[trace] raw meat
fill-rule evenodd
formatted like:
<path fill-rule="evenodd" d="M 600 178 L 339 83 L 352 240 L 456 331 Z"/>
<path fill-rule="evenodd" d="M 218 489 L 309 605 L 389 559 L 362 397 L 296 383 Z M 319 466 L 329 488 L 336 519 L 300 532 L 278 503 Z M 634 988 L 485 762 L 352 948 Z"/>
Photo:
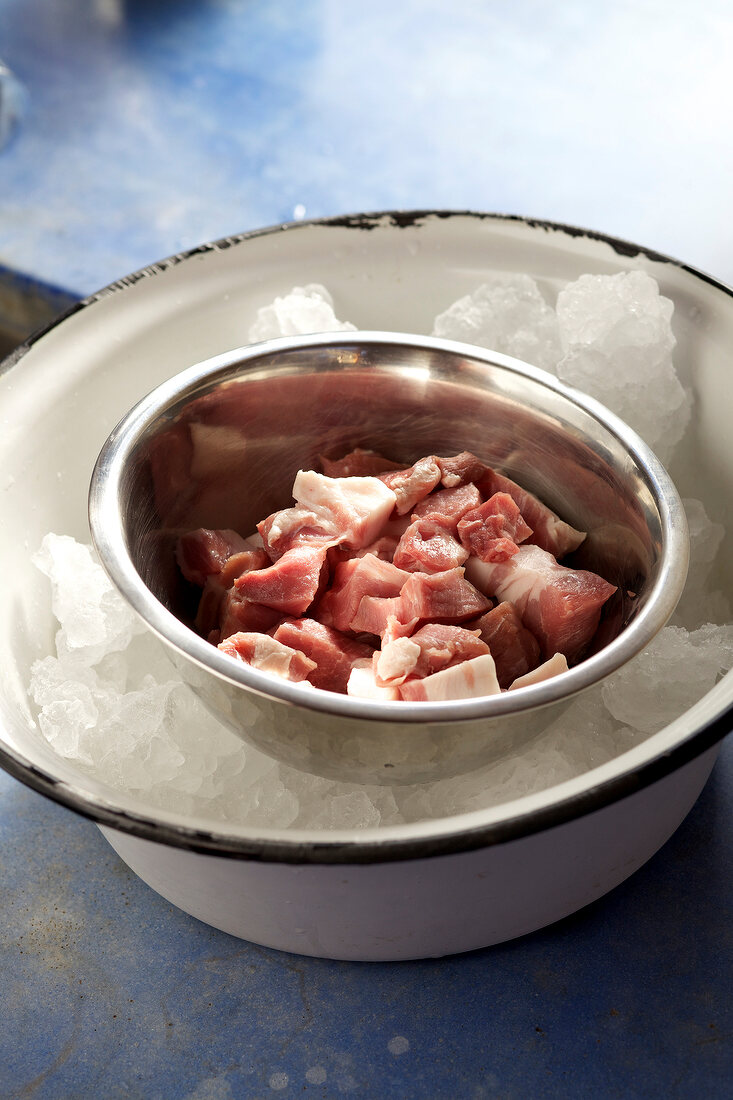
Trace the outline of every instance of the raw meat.
<path fill-rule="evenodd" d="M 260 603 L 289 615 L 300 615 L 306 611 L 315 598 L 320 586 L 326 555 L 326 547 L 305 544 L 291 548 L 272 564 L 265 568 L 244 573 L 235 580 L 234 585 L 239 595 L 255 603 Z"/>
<path fill-rule="evenodd" d="M 487 468 L 479 483 L 479 487 L 483 494 L 488 497 L 498 492 L 509 494 L 519 507 L 524 520 L 532 530 L 529 540 L 559 559 L 578 548 L 585 539 L 585 532 L 580 532 L 562 520 L 550 509 L 535 496 L 510 479 L 491 469 Z"/>
<path fill-rule="evenodd" d="M 541 660 L 540 646 L 533 634 L 524 626 L 514 606 L 506 600 L 477 619 L 466 624 L 467 629 L 478 629 L 480 638 L 488 645 L 495 662 L 498 679 L 502 689 L 506 689 L 518 677 L 523 675 L 536 666 Z"/>
<path fill-rule="evenodd" d="M 422 517 L 414 518 L 414 522 L 406 530 L 396 547 L 393 559 L 395 565 L 406 571 L 431 573 L 442 572 L 463 565 L 470 553 L 453 535 L 454 526 L 450 519 L 445 519 L 440 515 L 431 513 Z"/>
<path fill-rule="evenodd" d="M 496 676 L 493 658 L 488 654 L 484 654 L 445 669 L 425 678 L 408 680 L 400 686 L 400 696 L 403 700 L 416 701 L 430 701 L 453 700 L 486 696 L 500 693 L 500 689 Z"/>
<path fill-rule="evenodd" d="M 299 651 L 291 648 L 267 634 L 239 632 L 219 643 L 218 649 L 256 668 L 294 682 L 303 681 L 315 668 L 315 663 Z"/>
<path fill-rule="evenodd" d="M 603 606 L 616 589 L 597 574 L 561 566 L 556 559 L 576 548 L 586 535 L 572 528 L 532 495 L 467 451 L 449 458 L 430 455 L 405 468 L 376 451 L 356 448 L 342 458 L 322 458 L 323 472 L 299 470 L 293 486 L 294 504 L 270 515 L 258 525 L 258 534 L 243 539 L 235 531 L 200 528 L 180 536 L 175 552 L 184 577 L 202 588 L 195 626 L 202 635 L 232 657 L 315 687 L 372 699 L 441 700 L 494 694 L 556 675 L 581 658 L 598 625 Z M 187 460 L 186 435 L 174 434 L 167 446 L 180 455 L 179 481 Z"/>
<path fill-rule="evenodd" d="M 272 635 L 276 640 L 301 652 L 315 664 L 307 677 L 312 686 L 345 694 L 353 663 L 358 659 L 372 659 L 373 647 L 344 635 L 330 627 L 309 618 L 287 619 L 279 625 Z"/>
<path fill-rule="evenodd" d="M 518 546 L 532 535 L 532 531 L 523 518 L 519 508 L 512 497 L 506 493 L 498 492 L 493 495 L 481 506 L 465 513 L 458 523 L 457 532 L 461 542 L 468 552 L 484 561 L 505 561 L 517 552 Z"/>
<path fill-rule="evenodd" d="M 465 569 L 473 583 L 483 592 L 514 605 L 524 624 L 538 640 L 543 656 L 548 658 L 559 652 L 564 654 L 570 664 L 576 661 L 588 645 L 597 628 L 603 606 L 617 588 L 590 571 L 570 569 L 559 564 L 552 555 L 538 546 L 525 544 L 507 561 L 493 563 L 470 557 Z"/>

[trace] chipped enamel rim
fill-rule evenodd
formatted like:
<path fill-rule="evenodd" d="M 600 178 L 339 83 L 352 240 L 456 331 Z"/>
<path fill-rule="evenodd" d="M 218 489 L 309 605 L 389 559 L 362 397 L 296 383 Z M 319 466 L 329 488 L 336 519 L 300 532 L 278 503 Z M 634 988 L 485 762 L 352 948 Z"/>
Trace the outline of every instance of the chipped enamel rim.
<path fill-rule="evenodd" d="M 499 807 L 415 824 L 358 831 L 329 832 L 221 827 L 202 821 L 200 826 L 185 823 L 174 815 L 120 804 L 124 797 L 104 798 L 92 795 L 79 783 L 68 783 L 33 763 L 19 751 L 0 744 L 0 764 L 8 773 L 35 790 L 99 824 L 161 844 L 219 857 L 287 864 L 367 864 L 443 856 L 501 844 L 560 826 L 610 805 L 665 778 L 719 744 L 733 726 L 733 708 L 729 691 L 718 691 L 723 681 L 676 721 L 635 749 L 576 779 Z M 317 227 L 333 227 L 369 231 L 384 225 L 399 228 L 418 225 L 427 220 L 466 219 L 506 226 L 513 224 L 549 234 L 555 233 L 605 244 L 622 257 L 639 257 L 670 265 L 732 298 L 733 290 L 712 276 L 664 255 L 611 236 L 568 225 L 518 216 L 479 212 L 422 210 L 377 212 L 279 224 L 200 245 L 123 278 L 70 307 L 53 322 L 32 335 L 5 360 L 2 373 L 21 366 L 24 354 L 42 337 L 79 311 L 93 308 L 94 303 L 199 255 L 237 247 L 252 239 Z"/>

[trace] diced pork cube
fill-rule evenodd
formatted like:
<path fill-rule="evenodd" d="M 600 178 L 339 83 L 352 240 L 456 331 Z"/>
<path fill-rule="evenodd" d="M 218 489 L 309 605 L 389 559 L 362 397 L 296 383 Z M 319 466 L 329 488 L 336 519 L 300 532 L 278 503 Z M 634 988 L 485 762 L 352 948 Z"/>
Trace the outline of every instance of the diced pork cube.
<path fill-rule="evenodd" d="M 506 493 L 511 496 L 519 508 L 525 521 L 533 532 L 527 541 L 553 554 L 555 558 L 560 559 L 579 547 L 586 537 L 585 532 L 579 531 L 561 519 L 548 507 L 535 496 L 507 477 L 488 468 L 477 486 L 487 498 L 498 492 Z"/>
<path fill-rule="evenodd" d="M 409 514 L 417 503 L 426 497 L 439 482 L 441 477 L 441 471 L 435 460 L 431 457 L 426 457 L 419 460 L 411 467 L 392 473 L 380 474 L 380 479 L 395 493 L 397 514 L 402 515 Z"/>
<path fill-rule="evenodd" d="M 356 660 L 352 666 L 347 685 L 347 694 L 356 697 L 386 701 L 397 701 L 401 698 L 397 687 L 379 686 L 376 681 L 373 669 L 373 662 L 371 658 L 361 658 Z"/>
<path fill-rule="evenodd" d="M 325 475 L 332 478 L 338 478 L 354 476 L 374 476 L 386 472 L 399 470 L 403 467 L 375 451 L 358 447 L 340 459 L 335 460 L 320 456 L 322 470 Z"/>
<path fill-rule="evenodd" d="M 208 576 L 220 573 L 225 563 L 234 553 L 250 550 L 245 540 L 234 531 L 202 528 L 198 528 L 179 537 L 176 547 L 176 560 L 186 580 L 203 587 Z"/>
<path fill-rule="evenodd" d="M 489 646 L 479 638 L 476 632 L 450 624 L 428 623 L 408 638 L 399 638 L 387 641 L 383 639 L 382 650 L 375 656 L 377 683 L 400 683 L 409 677 L 423 678 L 452 665 L 489 653 Z"/>
<path fill-rule="evenodd" d="M 309 618 L 287 619 L 278 626 L 273 635 L 279 641 L 299 650 L 317 665 L 308 675 L 309 682 L 318 688 L 345 693 L 353 663 L 359 659 L 371 659 L 374 651 L 371 646 L 346 636 L 326 625 Z"/>
<path fill-rule="evenodd" d="M 349 547 L 358 549 L 374 541 L 380 534 L 396 503 L 395 493 L 377 477 L 368 477 L 329 478 L 314 471 L 299 471 L 294 482 L 293 495 L 297 503 L 324 517 L 324 525 L 328 523 L 341 542 Z"/>
<path fill-rule="evenodd" d="M 234 584 L 240 596 L 290 615 L 301 615 L 308 609 L 318 593 L 325 564 L 326 548 L 304 544 L 288 551 L 269 567 L 245 573 L 236 579 Z"/>
<path fill-rule="evenodd" d="M 490 654 L 484 654 L 447 668 L 421 679 L 407 679 L 399 688 L 401 699 L 411 701 L 436 701 L 483 697 L 500 693 L 501 690 L 496 676 L 493 659 Z"/>
<path fill-rule="evenodd" d="M 539 664 L 541 657 L 540 647 L 536 638 L 523 624 L 514 606 L 510 603 L 505 601 L 476 620 L 466 624 L 467 628 L 479 630 L 481 639 L 488 645 L 495 662 L 498 680 L 502 689 L 506 689 L 518 677 L 528 672 Z"/>
<path fill-rule="evenodd" d="M 260 549 L 247 549 L 233 554 L 227 559 L 219 572 L 210 574 L 206 579 L 199 602 L 195 623 L 196 628 L 203 636 L 207 636 L 220 622 L 224 600 L 235 580 L 244 573 L 253 569 L 261 569 L 271 561 L 264 550 Z"/>
<path fill-rule="evenodd" d="M 307 544 L 328 548 L 337 545 L 339 540 L 331 525 L 330 518 L 301 505 L 295 505 L 272 514 L 258 524 L 258 531 L 270 558 L 275 560 L 297 546 Z"/>
<path fill-rule="evenodd" d="M 301 682 L 314 670 L 315 664 L 301 652 L 283 644 L 267 634 L 239 632 L 220 642 L 218 646 L 221 651 L 253 667 L 294 682 Z"/>
<path fill-rule="evenodd" d="M 320 602 L 317 616 L 321 621 L 330 622 L 337 630 L 344 631 L 350 630 L 362 599 L 366 596 L 389 597 L 398 595 L 409 574 L 396 566 L 371 554 L 352 559 L 340 563 L 336 566 L 331 586 Z"/>
<path fill-rule="evenodd" d="M 509 494 L 500 492 L 491 496 L 484 504 L 473 510 L 466 512 L 458 522 L 457 531 L 459 539 L 468 552 L 484 561 L 504 561 L 516 553 L 519 544 L 526 540 L 533 532 L 524 520 L 518 506 Z"/>
<path fill-rule="evenodd" d="M 396 548 L 393 560 L 395 565 L 404 570 L 411 572 L 426 572 L 431 573 L 442 572 L 462 565 L 469 555 L 469 551 L 456 539 L 453 533 L 454 527 L 450 519 L 446 520 L 440 515 L 431 514 L 414 520 L 402 536 Z"/>
<path fill-rule="evenodd" d="M 399 595 L 400 613 L 397 617 L 404 623 L 415 617 L 424 621 L 447 621 L 458 622 L 472 618 L 488 609 L 489 601 L 464 577 L 464 568 L 458 567 L 441 573 L 431 574 L 410 574 Z"/>
<path fill-rule="evenodd" d="M 452 488 L 437 489 L 432 492 L 424 499 L 416 504 L 413 510 L 413 516 L 425 516 L 429 514 L 438 514 L 446 521 L 450 521 L 453 531 L 462 516 L 467 512 L 480 506 L 484 500 L 474 484 L 470 483 Z"/>
<path fill-rule="evenodd" d="M 524 624 L 537 638 L 544 658 L 548 658 L 557 653 L 563 653 L 570 664 L 579 659 L 597 629 L 602 607 L 616 590 L 614 586 L 590 571 L 570 569 L 558 564 L 552 555 L 538 546 L 525 544 L 520 546 L 516 554 L 506 562 L 488 563 L 474 557 L 469 558 L 466 567 L 467 575 L 478 588 L 487 594 L 513 603 Z"/>
<path fill-rule="evenodd" d="M 218 609 L 218 620 L 219 634 L 221 641 L 238 632 L 268 632 L 283 618 L 283 612 L 260 603 L 254 602 L 240 595 L 236 588 L 232 587 L 225 593 Z M 204 590 L 196 624 L 200 632 L 204 633 L 199 621 L 202 615 L 204 605 L 203 600 L 207 590 Z"/>
<path fill-rule="evenodd" d="M 487 469 L 486 465 L 471 452 L 465 451 L 451 457 L 441 457 L 433 456 L 441 471 L 441 482 L 444 487 L 451 488 L 479 481 Z"/>
<path fill-rule="evenodd" d="M 411 573 L 401 589 L 399 596 L 388 598 L 365 596 L 361 601 L 357 612 L 352 622 L 352 630 L 383 635 L 390 617 L 394 616 L 401 623 L 438 621 L 459 622 L 476 617 L 488 609 L 490 602 L 471 584 L 464 578 L 464 569 L 459 567 L 437 574 Z"/>
<path fill-rule="evenodd" d="M 568 662 L 563 654 L 557 653 L 546 661 L 527 673 L 514 680 L 509 686 L 509 690 L 517 689 L 550 679 L 568 670 Z"/>

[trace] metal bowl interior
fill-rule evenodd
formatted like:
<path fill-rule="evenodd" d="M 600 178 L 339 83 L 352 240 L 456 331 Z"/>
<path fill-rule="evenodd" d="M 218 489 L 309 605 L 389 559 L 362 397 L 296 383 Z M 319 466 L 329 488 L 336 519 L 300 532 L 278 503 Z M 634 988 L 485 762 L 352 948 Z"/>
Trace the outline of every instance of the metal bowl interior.
<path fill-rule="evenodd" d="M 565 700 L 608 675 L 644 648 L 673 612 L 686 578 L 689 545 L 683 508 L 670 477 L 646 445 L 608 410 L 535 368 L 500 355 L 433 338 L 383 333 L 338 333 L 278 340 L 237 350 L 186 370 L 144 398 L 112 432 L 96 464 L 90 492 L 90 524 L 96 548 L 113 581 L 148 625 L 171 647 L 182 675 L 241 736 L 277 758 L 318 774 L 371 782 L 408 782 L 458 773 L 519 746 L 547 726 Z M 202 526 L 252 533 L 258 520 L 291 503 L 291 486 L 298 469 L 317 468 L 320 454 L 337 456 L 357 446 L 374 448 L 408 465 L 423 455 L 472 451 L 534 492 L 566 520 L 589 534 L 569 564 L 598 572 L 616 586 L 586 659 L 560 677 L 500 696 L 436 703 L 383 703 L 362 700 L 284 682 L 226 657 L 190 629 L 199 591 L 184 583 L 174 560 L 177 534 Z"/>

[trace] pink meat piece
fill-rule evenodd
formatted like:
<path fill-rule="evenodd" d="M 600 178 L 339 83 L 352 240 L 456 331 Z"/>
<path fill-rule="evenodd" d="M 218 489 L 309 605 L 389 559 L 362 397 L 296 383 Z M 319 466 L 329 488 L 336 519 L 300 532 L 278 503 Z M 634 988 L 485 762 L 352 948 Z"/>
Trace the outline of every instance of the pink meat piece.
<path fill-rule="evenodd" d="M 468 484 L 474 482 L 478 482 L 487 470 L 487 466 L 471 452 L 465 451 L 451 457 L 441 457 L 433 456 L 441 471 L 441 482 L 444 487 L 451 488 Z"/>
<path fill-rule="evenodd" d="M 563 654 L 557 653 L 539 666 L 514 680 L 509 686 L 509 691 L 539 683 L 568 671 L 568 662 Z"/>
<path fill-rule="evenodd" d="M 382 644 L 382 648 L 375 658 L 377 684 L 399 684 L 409 677 L 423 678 L 458 663 L 490 652 L 488 645 L 478 637 L 478 633 L 465 628 L 448 624 L 428 623 L 408 638 L 398 638 Z"/>
<path fill-rule="evenodd" d="M 480 697 L 498 694 L 501 690 L 496 677 L 493 659 L 490 654 L 483 654 L 420 679 L 407 679 L 399 688 L 401 699 L 411 701 L 438 701 Z"/>
<path fill-rule="evenodd" d="M 234 531 L 202 528 L 198 528 L 179 537 L 176 547 L 176 558 L 180 569 L 186 579 L 195 584 L 203 586 L 208 576 L 220 573 L 225 562 L 235 553 L 249 549 L 245 540 Z"/>
<path fill-rule="evenodd" d="M 272 514 L 256 526 L 271 560 L 275 560 L 295 547 L 307 544 L 328 548 L 338 545 L 339 540 L 328 518 L 300 505 L 296 505 Z"/>
<path fill-rule="evenodd" d="M 360 477 L 330 478 L 313 470 L 300 471 L 296 476 L 292 492 L 297 504 L 272 515 L 258 525 L 258 530 L 271 557 L 276 557 L 294 546 L 308 543 L 325 546 L 342 544 L 349 548 L 358 549 L 376 540 L 395 506 L 395 495 L 378 477 Z"/>
<path fill-rule="evenodd" d="M 397 596 L 410 574 L 396 566 L 371 554 L 351 559 L 340 563 L 336 566 L 332 582 L 319 604 L 318 617 L 322 622 L 328 622 L 341 632 L 350 630 L 361 601 L 365 596 L 388 597 Z"/>
<path fill-rule="evenodd" d="M 369 658 L 360 658 L 353 662 L 347 685 L 346 693 L 351 696 L 386 701 L 397 701 L 401 698 L 397 687 L 379 686 L 376 681 L 373 668 L 373 660 Z"/>
<path fill-rule="evenodd" d="M 396 510 L 399 515 L 405 515 L 410 513 L 415 505 L 429 494 L 439 482 L 441 477 L 441 470 L 433 457 L 423 457 L 409 468 L 394 472 L 380 475 L 380 480 L 395 493 L 396 501 Z"/>
<path fill-rule="evenodd" d="M 353 663 L 358 659 L 372 659 L 373 647 L 355 639 L 347 637 L 331 627 L 310 618 L 286 619 L 274 632 L 275 639 L 305 654 L 316 666 L 308 675 L 309 682 L 315 687 L 345 694 Z"/>
<path fill-rule="evenodd" d="M 526 523 L 514 499 L 507 493 L 499 492 L 491 496 L 484 504 L 473 510 L 466 512 L 458 522 L 457 529 L 459 539 L 468 552 L 484 561 L 503 561 L 516 554 L 519 544 L 526 540 L 533 532 Z"/>
<path fill-rule="evenodd" d="M 487 498 L 498 492 L 509 494 L 516 503 L 526 524 L 531 528 L 532 532 L 527 541 L 551 553 L 556 559 L 560 559 L 578 548 L 586 536 L 585 532 L 579 531 L 561 519 L 549 508 L 535 496 L 508 478 L 487 467 L 485 474 L 478 484 L 480 490 Z"/>
<path fill-rule="evenodd" d="M 266 634 L 250 632 L 238 632 L 220 642 L 217 647 L 223 652 L 253 667 L 293 682 L 299 682 L 306 679 L 315 668 L 315 663 L 299 651 L 288 646 Z"/>
<path fill-rule="evenodd" d="M 396 548 L 393 561 L 396 566 L 410 572 L 426 572 L 431 573 L 442 572 L 462 565 L 469 556 L 468 552 L 454 536 L 453 532 L 454 528 L 450 519 L 446 520 L 440 515 L 431 514 L 414 520 L 402 536 Z"/>
<path fill-rule="evenodd" d="M 410 573 L 398 596 L 387 598 L 364 596 L 351 625 L 354 631 L 382 635 L 387 627 L 388 619 L 393 616 L 401 623 L 406 624 L 413 620 L 459 622 L 476 617 L 488 609 L 490 603 L 464 576 L 464 568 L 459 567 L 437 574 Z"/>
<path fill-rule="evenodd" d="M 570 569 L 559 564 L 550 553 L 537 546 L 525 544 L 520 546 L 516 554 L 506 562 L 488 563 L 474 557 L 468 559 L 466 571 L 472 582 L 484 593 L 513 603 L 524 624 L 538 640 L 543 656 L 547 658 L 562 652 L 571 664 L 579 658 L 597 629 L 602 607 L 616 590 L 614 586 L 590 571 Z"/>
<path fill-rule="evenodd" d="M 483 502 L 483 498 L 475 485 L 470 483 L 452 488 L 435 490 L 414 507 L 412 516 L 413 520 L 417 516 L 421 517 L 431 514 L 439 514 L 445 521 L 450 521 L 454 531 L 458 522 L 465 513 L 480 506 Z"/>
<path fill-rule="evenodd" d="M 268 567 L 241 574 L 234 583 L 239 595 L 256 603 L 261 603 L 290 615 L 301 615 L 306 611 L 318 594 L 322 579 L 327 551 L 325 547 L 305 544 L 294 547 Z"/>
<path fill-rule="evenodd" d="M 472 618 L 488 609 L 489 601 L 464 577 L 464 568 L 458 567 L 441 573 L 431 574 L 410 574 L 399 595 L 400 613 L 397 617 L 404 624 L 414 617 L 424 621 L 449 621 L 458 622 Z"/>
<path fill-rule="evenodd" d="M 479 630 L 481 639 L 487 644 L 495 661 L 497 676 L 502 689 L 506 689 L 516 678 L 525 674 L 537 666 L 541 659 L 540 646 L 533 634 L 524 626 L 514 606 L 510 603 L 505 601 L 476 620 L 466 624 L 467 628 Z"/>
<path fill-rule="evenodd" d="M 247 549 L 231 555 L 224 563 L 220 571 L 209 575 L 206 579 L 199 602 L 195 623 L 196 628 L 201 635 L 206 636 L 216 627 L 220 620 L 221 608 L 225 597 L 237 577 L 250 570 L 263 568 L 270 560 L 263 549 Z"/>
<path fill-rule="evenodd" d="M 269 632 L 284 616 L 281 611 L 245 598 L 239 594 L 236 588 L 232 587 L 225 593 L 218 609 L 218 627 L 219 639 L 222 640 L 238 632 Z M 198 631 L 207 637 L 209 632 L 205 628 L 205 623 L 199 624 L 199 616 L 196 623 Z"/>
<path fill-rule="evenodd" d="M 400 464 L 392 461 L 375 450 L 357 448 L 336 461 L 319 455 L 323 474 L 332 478 L 352 476 L 375 476 L 385 472 L 399 470 L 403 468 Z"/>

